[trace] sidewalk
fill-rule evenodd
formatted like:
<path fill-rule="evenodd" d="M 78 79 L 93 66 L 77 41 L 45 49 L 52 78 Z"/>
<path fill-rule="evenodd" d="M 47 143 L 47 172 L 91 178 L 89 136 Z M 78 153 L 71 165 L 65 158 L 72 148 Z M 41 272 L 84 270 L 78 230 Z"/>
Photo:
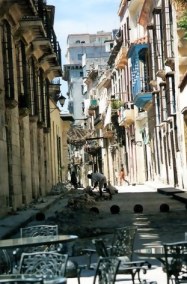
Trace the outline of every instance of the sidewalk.
<path fill-rule="evenodd" d="M 59 200 L 60 195 L 50 195 L 52 196 L 47 196 L 43 198 L 37 203 L 32 205 L 29 208 L 18 211 L 15 213 L 10 214 L 0 219 L 0 239 L 4 239 L 8 238 L 12 235 L 13 235 L 18 231 L 20 227 L 24 227 L 28 223 L 35 219 L 36 213 L 40 212 L 44 212 L 47 210 Z"/>

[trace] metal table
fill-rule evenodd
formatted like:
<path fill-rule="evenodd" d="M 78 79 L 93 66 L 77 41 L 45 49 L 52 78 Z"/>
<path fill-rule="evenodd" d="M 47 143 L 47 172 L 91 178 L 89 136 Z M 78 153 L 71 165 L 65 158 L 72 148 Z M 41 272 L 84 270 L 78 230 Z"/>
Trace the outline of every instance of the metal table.
<path fill-rule="evenodd" d="M 59 276 L 55 276 L 47 278 L 44 277 L 39 275 L 25 274 L 2 274 L 4 275 L 0 275 L 0 283 L 11 283 L 15 282 L 22 283 L 22 282 L 24 283 L 28 282 L 29 283 L 33 283 L 38 280 L 38 282 L 42 280 L 42 283 L 47 284 L 65 284 L 67 283 L 67 279 L 65 277 Z"/>
<path fill-rule="evenodd" d="M 73 241 L 77 239 L 79 237 L 75 235 L 58 235 L 56 236 L 44 236 L 28 237 L 20 238 L 8 239 L 0 240 L 0 249 L 4 249 L 15 248 L 24 247 L 35 246 L 48 245 L 61 243 L 65 243 Z"/>
<path fill-rule="evenodd" d="M 140 249 L 134 251 L 139 257 L 157 259 L 164 264 L 164 247 L 161 245 L 152 245 L 151 247 L 151 245 L 144 248 Z"/>

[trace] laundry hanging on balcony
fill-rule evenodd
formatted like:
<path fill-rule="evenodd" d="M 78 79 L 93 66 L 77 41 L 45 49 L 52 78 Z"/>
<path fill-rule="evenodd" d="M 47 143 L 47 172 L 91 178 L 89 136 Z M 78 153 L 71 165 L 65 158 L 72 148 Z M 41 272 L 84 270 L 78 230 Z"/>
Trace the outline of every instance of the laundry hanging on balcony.
<path fill-rule="evenodd" d="M 70 144 L 71 144 L 75 146 L 82 146 L 86 143 L 86 139 L 90 137 L 92 134 L 92 132 L 90 131 L 88 131 L 79 127 L 80 126 L 73 126 L 68 130 L 67 135 L 67 143 Z"/>

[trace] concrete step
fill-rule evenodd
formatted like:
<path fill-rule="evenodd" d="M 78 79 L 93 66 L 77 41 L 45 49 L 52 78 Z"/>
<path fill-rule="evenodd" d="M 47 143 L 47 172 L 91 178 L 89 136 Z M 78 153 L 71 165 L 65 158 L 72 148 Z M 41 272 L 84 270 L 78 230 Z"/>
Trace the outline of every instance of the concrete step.
<path fill-rule="evenodd" d="M 176 193 L 173 195 L 173 199 L 174 197 L 175 199 L 184 203 L 187 204 L 187 192 L 183 192 L 181 193 Z"/>
<path fill-rule="evenodd" d="M 184 193 L 184 191 L 183 190 L 172 187 L 167 187 L 163 188 L 157 188 L 157 192 L 162 194 L 171 195 L 178 193 Z"/>

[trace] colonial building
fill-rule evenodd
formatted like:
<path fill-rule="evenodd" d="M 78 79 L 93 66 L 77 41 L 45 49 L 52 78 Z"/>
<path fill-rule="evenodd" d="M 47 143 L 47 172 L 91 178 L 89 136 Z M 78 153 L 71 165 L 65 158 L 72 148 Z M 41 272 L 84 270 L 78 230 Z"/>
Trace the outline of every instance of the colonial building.
<path fill-rule="evenodd" d="M 87 127 L 94 131 L 94 137 L 103 137 L 102 143 L 96 143 L 95 147 L 99 147 L 101 160 L 97 161 L 97 170 L 103 171 L 109 181 L 114 182 L 114 174 L 115 170 L 119 171 L 121 164 L 125 167 L 126 174 L 131 183 L 143 183 L 147 181 L 159 181 L 167 185 L 183 188 L 187 187 L 186 175 L 187 171 L 186 156 L 187 152 L 186 121 L 187 102 L 185 97 L 187 64 L 186 55 L 187 29 L 186 12 L 186 0 L 160 0 L 156 1 L 144 0 L 120 0 L 118 14 L 120 21 L 120 26 L 116 36 L 110 41 L 110 55 L 107 63 L 106 70 L 102 70 L 102 75 L 94 65 L 86 75 L 87 93 L 91 103 L 87 112 L 85 107 L 84 112 L 92 123 L 87 123 Z M 108 74 L 106 81 L 102 81 L 103 74 Z M 107 97 L 108 102 L 104 101 Z"/>
<path fill-rule="evenodd" d="M 48 6 L 45 1 L 33 0 L 7 1 L 1 1 L 0 28 L 0 128 L 0 185 L 1 189 L 0 196 L 0 215 L 4 214 L 8 211 L 15 210 L 36 199 L 49 193 L 53 185 L 62 180 L 63 153 L 62 144 L 62 122 L 56 104 L 59 98 L 60 90 L 60 82 L 53 79 L 62 77 L 61 62 L 61 51 L 53 27 L 55 6 Z M 51 114 L 53 117 L 51 121 Z"/>

